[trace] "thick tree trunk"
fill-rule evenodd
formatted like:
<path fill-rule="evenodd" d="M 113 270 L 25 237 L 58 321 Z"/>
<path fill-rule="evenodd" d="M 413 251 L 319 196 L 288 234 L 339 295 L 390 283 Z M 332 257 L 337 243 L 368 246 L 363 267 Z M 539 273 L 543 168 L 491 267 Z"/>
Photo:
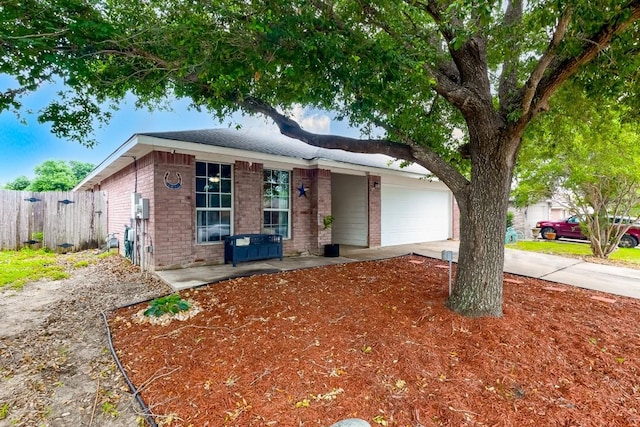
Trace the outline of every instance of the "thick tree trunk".
<path fill-rule="evenodd" d="M 499 158 L 474 163 L 473 178 L 466 191 L 456 194 L 460 211 L 460 237 L 459 258 L 455 282 L 452 294 L 447 302 L 448 307 L 459 314 L 470 317 L 480 317 L 487 316 L 500 317 L 502 313 L 502 300 L 504 253 L 504 242 L 506 226 L 506 217 L 512 172 L 509 162 Z"/>

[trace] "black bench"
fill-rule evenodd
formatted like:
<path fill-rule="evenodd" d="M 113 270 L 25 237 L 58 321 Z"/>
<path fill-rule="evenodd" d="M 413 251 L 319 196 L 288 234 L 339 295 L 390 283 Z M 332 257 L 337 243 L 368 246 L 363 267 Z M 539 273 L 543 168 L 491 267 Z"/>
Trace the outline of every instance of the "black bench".
<path fill-rule="evenodd" d="M 231 261 L 234 267 L 240 262 L 276 258 L 283 259 L 283 244 L 281 235 L 257 234 L 239 234 L 225 237 L 224 260 L 225 264 Z"/>

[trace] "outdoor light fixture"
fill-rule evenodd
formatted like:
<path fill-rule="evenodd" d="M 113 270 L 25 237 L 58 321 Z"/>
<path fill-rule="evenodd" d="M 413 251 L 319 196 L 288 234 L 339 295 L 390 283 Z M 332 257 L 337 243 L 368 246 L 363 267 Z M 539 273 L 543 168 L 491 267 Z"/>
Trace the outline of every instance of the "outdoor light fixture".
<path fill-rule="evenodd" d="M 380 185 L 378 181 L 375 181 L 373 184 L 373 188 L 376 189 L 378 189 Z"/>
<path fill-rule="evenodd" d="M 213 183 L 217 183 L 220 182 L 220 178 L 217 174 L 216 176 L 210 177 L 209 176 L 209 181 Z"/>

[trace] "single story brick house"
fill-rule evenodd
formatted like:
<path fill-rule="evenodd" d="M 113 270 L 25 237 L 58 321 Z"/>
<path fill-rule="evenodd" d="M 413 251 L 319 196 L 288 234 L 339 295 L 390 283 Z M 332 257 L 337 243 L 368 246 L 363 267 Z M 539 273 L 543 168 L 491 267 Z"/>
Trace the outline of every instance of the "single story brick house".
<path fill-rule="evenodd" d="M 451 192 L 440 181 L 425 179 L 427 170 L 417 165 L 401 168 L 399 162 L 387 156 L 375 154 L 359 154 L 318 148 L 288 137 L 229 129 L 200 130 L 135 134 L 96 168 L 76 187 L 75 191 L 104 191 L 107 197 L 108 232 L 117 233 L 121 253 L 125 251 L 125 226 L 132 227 L 126 236 L 134 241 L 139 263 L 148 271 L 204 264 L 222 263 L 224 259 L 224 236 L 249 233 L 282 234 L 284 254 L 321 253 L 320 248 L 329 243 L 367 247 L 377 247 L 448 239 L 454 236 L 457 209 Z M 323 220 L 330 213 L 336 220 L 329 229 L 324 229 Z"/>

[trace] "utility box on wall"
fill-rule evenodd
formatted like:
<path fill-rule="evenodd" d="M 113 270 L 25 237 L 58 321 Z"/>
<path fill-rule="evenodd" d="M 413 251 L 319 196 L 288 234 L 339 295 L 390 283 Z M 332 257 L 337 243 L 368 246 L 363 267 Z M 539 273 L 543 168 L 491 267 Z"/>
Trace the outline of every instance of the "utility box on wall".
<path fill-rule="evenodd" d="M 131 214 L 130 218 L 137 218 L 137 210 L 140 203 L 141 198 L 141 194 L 139 193 L 132 193 L 131 196 Z"/>
<path fill-rule="evenodd" d="M 149 199 L 147 199 L 143 198 L 138 205 L 138 208 L 136 214 L 136 219 L 149 219 Z"/>
<path fill-rule="evenodd" d="M 149 199 L 143 199 L 140 193 L 132 193 L 131 200 L 131 218 L 138 219 L 149 219 Z"/>

